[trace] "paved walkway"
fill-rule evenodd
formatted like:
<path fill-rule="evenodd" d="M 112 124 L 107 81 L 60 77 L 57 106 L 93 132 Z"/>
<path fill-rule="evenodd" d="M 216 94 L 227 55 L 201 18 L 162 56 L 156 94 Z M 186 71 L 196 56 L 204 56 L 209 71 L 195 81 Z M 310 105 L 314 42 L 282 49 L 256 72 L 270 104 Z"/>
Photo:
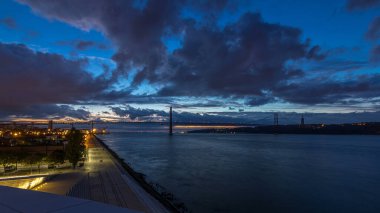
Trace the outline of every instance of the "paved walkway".
<path fill-rule="evenodd" d="M 75 172 L 62 174 L 50 180 L 44 184 L 38 187 L 38 191 L 47 192 L 57 194 L 64 194 L 75 197 L 97 201 L 144 212 L 152 212 L 156 213 L 163 212 L 168 212 L 166 208 L 139 186 L 139 184 L 130 176 L 124 170 L 112 155 L 99 143 L 95 137 L 89 136 L 86 140 L 86 145 L 88 148 L 88 159 L 83 168 L 77 168 Z"/>

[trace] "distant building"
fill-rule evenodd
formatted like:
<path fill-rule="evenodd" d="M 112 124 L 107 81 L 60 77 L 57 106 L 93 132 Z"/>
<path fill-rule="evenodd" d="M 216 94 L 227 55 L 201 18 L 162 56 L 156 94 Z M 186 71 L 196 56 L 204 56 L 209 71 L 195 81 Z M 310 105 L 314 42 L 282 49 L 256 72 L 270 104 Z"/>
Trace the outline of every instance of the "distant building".
<path fill-rule="evenodd" d="M 51 130 L 49 131 L 53 130 L 53 120 L 49 120 L 48 125 L 48 130 Z"/>
<path fill-rule="evenodd" d="M 302 113 L 301 120 L 300 127 L 304 127 L 305 123 L 304 125 L 304 117 Z"/>

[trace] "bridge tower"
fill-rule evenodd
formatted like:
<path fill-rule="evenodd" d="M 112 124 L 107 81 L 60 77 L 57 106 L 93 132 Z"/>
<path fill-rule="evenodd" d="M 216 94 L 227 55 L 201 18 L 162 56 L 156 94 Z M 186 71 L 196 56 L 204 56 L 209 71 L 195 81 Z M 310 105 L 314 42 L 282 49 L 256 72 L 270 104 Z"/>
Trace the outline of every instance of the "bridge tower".
<path fill-rule="evenodd" d="M 52 131 L 53 129 L 53 120 L 49 120 L 48 123 L 48 131 Z"/>
<path fill-rule="evenodd" d="M 301 118 L 301 122 L 300 127 L 303 128 L 304 126 L 304 115 L 302 114 Z"/>
<path fill-rule="evenodd" d="M 278 113 L 274 113 L 274 126 L 278 126 L 279 122 L 278 121 Z"/>
<path fill-rule="evenodd" d="M 173 126 L 172 115 L 172 107 L 170 107 L 169 118 L 169 134 L 170 136 L 173 135 L 173 127 L 172 124 Z"/>

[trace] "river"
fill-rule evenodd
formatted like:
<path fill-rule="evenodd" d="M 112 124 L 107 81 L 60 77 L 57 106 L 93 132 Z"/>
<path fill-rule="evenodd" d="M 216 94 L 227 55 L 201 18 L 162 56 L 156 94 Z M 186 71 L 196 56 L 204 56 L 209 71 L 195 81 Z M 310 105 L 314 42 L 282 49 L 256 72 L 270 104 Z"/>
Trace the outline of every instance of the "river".
<path fill-rule="evenodd" d="M 115 151 L 138 172 L 144 173 L 149 181 L 157 183 L 163 186 L 185 204 L 192 212 L 380 212 L 380 136 L 306 135 L 227 134 L 181 134 L 183 129 L 177 127 L 177 131 L 171 138 L 166 132 L 166 127 L 158 125 L 129 124 L 124 126 L 110 127 L 111 134 L 100 136 L 110 148 Z"/>

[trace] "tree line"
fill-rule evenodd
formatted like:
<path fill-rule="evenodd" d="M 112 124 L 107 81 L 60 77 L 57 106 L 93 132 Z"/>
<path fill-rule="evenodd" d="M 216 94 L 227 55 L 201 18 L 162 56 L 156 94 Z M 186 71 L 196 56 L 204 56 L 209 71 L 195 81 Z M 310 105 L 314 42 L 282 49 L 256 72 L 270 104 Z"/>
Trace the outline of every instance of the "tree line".
<path fill-rule="evenodd" d="M 41 165 L 45 163 L 49 164 L 48 168 L 51 167 L 55 168 L 58 165 L 63 164 L 67 160 L 72 166 L 75 169 L 78 163 L 81 159 L 85 157 L 84 134 L 79 130 L 73 128 L 69 132 L 66 138 L 67 140 L 64 150 L 56 150 L 47 155 L 48 154 L 42 153 L 37 153 L 22 151 L 0 151 L 0 165 L 3 166 L 5 172 L 10 171 L 17 170 L 19 164 L 29 165 L 32 173 L 32 165 L 37 165 L 39 171 L 41 166 Z"/>

